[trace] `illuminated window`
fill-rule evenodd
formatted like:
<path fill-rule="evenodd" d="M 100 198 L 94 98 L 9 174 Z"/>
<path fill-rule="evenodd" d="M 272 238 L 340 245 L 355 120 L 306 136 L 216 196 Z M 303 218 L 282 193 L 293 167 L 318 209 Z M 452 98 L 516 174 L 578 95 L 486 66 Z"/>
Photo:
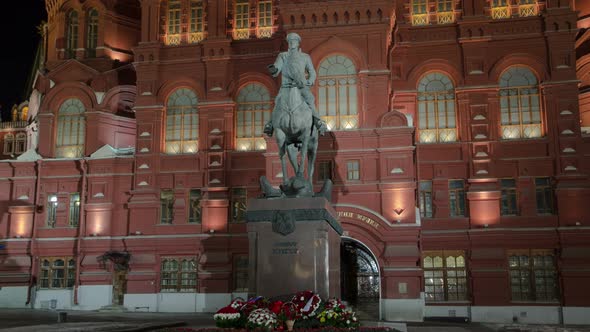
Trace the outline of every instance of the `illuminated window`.
<path fill-rule="evenodd" d="M 202 199 L 201 190 L 197 189 L 191 189 L 189 195 L 189 223 L 201 223 L 202 219 L 202 209 L 200 204 Z"/>
<path fill-rule="evenodd" d="M 78 193 L 72 193 L 71 195 L 70 193 L 69 210 L 69 216 L 68 214 L 69 225 L 73 227 L 77 227 L 79 225 L 80 213 L 80 194 Z"/>
<path fill-rule="evenodd" d="M 47 289 L 60 289 L 73 287 L 75 282 L 76 268 L 76 264 L 74 259 L 70 257 L 53 257 L 51 258 L 41 258 L 40 267 L 39 284 L 40 288 Z"/>
<path fill-rule="evenodd" d="M 323 182 L 327 180 L 332 180 L 333 178 L 332 171 L 333 173 L 333 165 L 332 161 L 328 160 L 329 161 L 319 161 L 318 166 L 318 180 L 319 182 Z"/>
<path fill-rule="evenodd" d="M 230 199 L 231 205 L 231 222 L 241 222 L 245 221 L 245 217 L 247 204 L 247 188 L 231 188 L 231 195 Z"/>
<path fill-rule="evenodd" d="M 411 5 L 412 25 L 426 25 L 429 23 L 428 12 L 428 0 L 412 0 Z"/>
<path fill-rule="evenodd" d="M 421 217 L 426 218 L 433 218 L 432 190 L 432 181 L 420 181 L 419 186 L 419 205 L 420 213 Z"/>
<path fill-rule="evenodd" d="M 248 255 L 235 255 L 233 261 L 233 271 L 234 291 L 239 292 L 248 292 L 248 280 L 249 260 Z"/>
<path fill-rule="evenodd" d="M 501 215 L 517 215 L 518 211 L 517 204 L 517 196 L 516 179 L 500 179 L 501 193 Z"/>
<path fill-rule="evenodd" d="M 240 89 L 237 98 L 236 127 L 236 149 L 240 151 L 245 151 L 266 150 L 266 142 L 263 137 L 263 129 L 266 122 L 270 120 L 272 109 L 272 100 L 269 92 L 265 86 L 257 83 L 251 83 Z"/>
<path fill-rule="evenodd" d="M 3 154 L 5 155 L 9 155 L 14 153 L 15 142 L 15 138 L 13 134 L 6 134 L 4 137 L 4 145 Z"/>
<path fill-rule="evenodd" d="M 55 227 L 56 225 L 56 213 L 58 205 L 58 200 L 57 195 L 53 194 L 48 194 L 46 210 L 46 220 L 47 226 L 51 227 Z"/>
<path fill-rule="evenodd" d="M 250 34 L 249 29 L 249 0 L 235 0 L 234 19 L 234 39 L 248 39 Z"/>
<path fill-rule="evenodd" d="M 515 250 L 509 252 L 509 263 L 512 301 L 556 301 L 558 297 L 557 270 L 556 269 L 555 258 L 551 250 Z"/>
<path fill-rule="evenodd" d="M 179 45 L 181 41 L 181 0 L 169 0 L 167 13 L 168 13 L 167 26 L 166 45 Z"/>
<path fill-rule="evenodd" d="M 537 77 L 528 68 L 520 66 L 514 66 L 503 73 L 500 79 L 499 85 L 502 138 L 507 139 L 538 138 L 543 136 L 541 117 L 540 96 Z"/>
<path fill-rule="evenodd" d="M 160 292 L 197 292 L 197 261 L 193 258 L 165 258 L 161 260 L 160 279 Z"/>
<path fill-rule="evenodd" d="M 174 194 L 173 190 L 162 190 L 160 196 L 160 224 L 171 224 L 173 219 Z"/>
<path fill-rule="evenodd" d="M 551 179 L 547 177 L 541 178 L 535 178 L 536 203 L 537 209 L 537 214 L 555 214 L 554 205 L 554 199 L 553 188 L 551 184 Z"/>
<path fill-rule="evenodd" d="M 353 62 L 347 57 L 340 55 L 336 55 L 328 58 L 321 62 L 318 73 L 318 111 L 320 116 L 326 123 L 329 130 L 348 130 L 358 128 L 359 124 L 358 117 L 358 80 L 356 68 Z"/>
<path fill-rule="evenodd" d="M 22 154 L 26 149 L 26 134 L 24 133 L 18 133 L 16 136 L 16 138 L 14 148 L 14 154 Z"/>
<path fill-rule="evenodd" d="M 466 271 L 465 254 L 463 251 L 424 251 L 422 257 L 422 263 L 424 274 L 425 300 L 429 302 L 444 301 L 464 301 L 468 299 L 467 275 Z"/>
<path fill-rule="evenodd" d="M 185 88 L 181 88 L 174 91 L 168 99 L 166 113 L 166 134 L 165 153 L 170 154 L 179 154 L 196 153 L 198 149 L 198 111 L 197 107 L 198 103 L 196 94 L 192 90 Z"/>
<path fill-rule="evenodd" d="M 536 16 L 538 13 L 538 9 L 537 0 L 519 0 L 518 3 L 519 16 L 521 17 Z"/>
<path fill-rule="evenodd" d="M 437 3 L 437 23 L 440 24 L 446 24 L 453 23 L 454 21 L 454 7 L 453 2 L 454 4 L 455 0 L 438 0 Z"/>
<path fill-rule="evenodd" d="M 95 8 L 88 11 L 87 24 L 87 34 L 86 43 L 87 57 L 96 57 L 96 50 L 98 42 L 98 27 L 99 21 L 98 12 Z"/>
<path fill-rule="evenodd" d="M 272 35 L 272 0 L 259 0 L 258 5 L 258 15 L 257 38 L 270 38 Z"/>
<path fill-rule="evenodd" d="M 508 4 L 508 0 L 491 0 L 491 15 L 493 19 L 506 19 L 510 17 L 510 8 Z"/>
<path fill-rule="evenodd" d="M 78 47 L 78 40 L 79 22 L 78 11 L 70 11 L 67 17 L 66 44 L 66 58 L 74 58 L 76 51 Z"/>
<path fill-rule="evenodd" d="M 77 99 L 68 99 L 63 103 L 59 109 L 57 122 L 56 157 L 59 158 L 80 158 L 84 156 L 85 132 L 85 108 L 81 101 Z"/>
<path fill-rule="evenodd" d="M 196 1 L 192 0 L 190 3 L 190 24 L 189 43 L 197 43 L 201 42 L 204 38 L 204 10 L 202 1 Z"/>
<path fill-rule="evenodd" d="M 453 142 L 457 141 L 455 102 L 455 93 L 453 84 L 449 77 L 441 73 L 431 73 L 422 78 L 418 86 L 417 102 L 418 108 L 419 141 L 422 143 Z"/>
<path fill-rule="evenodd" d="M 350 180 L 359 180 L 360 178 L 360 161 L 358 160 L 352 160 L 347 162 L 347 179 Z"/>
<path fill-rule="evenodd" d="M 463 217 L 466 215 L 465 189 L 465 185 L 463 180 L 449 180 L 449 199 L 450 217 Z"/>

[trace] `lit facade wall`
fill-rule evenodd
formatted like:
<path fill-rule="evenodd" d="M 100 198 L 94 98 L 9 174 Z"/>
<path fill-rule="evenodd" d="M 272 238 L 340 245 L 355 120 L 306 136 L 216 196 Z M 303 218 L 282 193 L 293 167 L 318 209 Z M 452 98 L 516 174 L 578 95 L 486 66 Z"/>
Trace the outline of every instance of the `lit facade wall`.
<path fill-rule="evenodd" d="M 319 112 L 334 129 L 320 140 L 315 182 L 318 191 L 325 177 L 334 180 L 333 202 L 347 236 L 362 243 L 374 254 L 380 268 L 381 316 L 388 320 L 421 320 L 425 316 L 469 316 L 477 321 L 511 322 L 515 314 L 523 322 L 550 322 L 590 323 L 580 313 L 589 307 L 590 288 L 579 280 L 590 277 L 583 268 L 590 260 L 586 222 L 589 163 L 585 156 L 589 143 L 580 130 L 580 109 L 575 63 L 576 12 L 564 1 L 534 1 L 521 6 L 498 6 L 492 1 L 398 1 L 344 2 L 342 6 L 321 11 L 315 2 L 237 1 L 151 1 L 121 7 L 99 8 L 97 45 L 106 45 L 100 53 L 75 52 L 75 61 L 64 61 L 60 39 L 68 37 L 67 9 L 78 8 L 75 1 L 64 1 L 65 7 L 50 1 L 48 72 L 39 76 L 35 88 L 44 95 L 38 112 L 40 160 L 0 163 L 2 207 L 9 217 L 0 220 L 0 229 L 11 264 L 0 282 L 26 303 L 29 288 L 38 290 L 38 308 L 58 292 L 66 299 L 57 306 L 90 310 L 110 303 L 119 295 L 131 310 L 142 307 L 163 311 L 213 311 L 233 296 L 247 292 L 242 283 L 248 239 L 242 214 L 248 198 L 259 196 L 258 179 L 262 174 L 278 185 L 283 177 L 273 138 L 263 138 L 255 125 L 248 127 L 241 117 L 265 112 L 269 96 L 276 95 L 280 83 L 269 76 L 266 67 L 284 47 L 285 32 L 299 32 L 319 75 L 314 89 Z M 74 97 L 84 112 L 83 158 L 56 159 L 56 138 L 67 129 L 60 105 Z M 94 259 L 107 251 L 131 252 L 130 270 L 124 273 L 125 292 L 118 295 L 121 277 Z M 73 262 L 71 286 L 67 278 L 50 288 L 40 284 L 45 267 L 59 259 Z M 514 276 L 534 272 L 537 259 L 547 260 L 545 287 L 526 292 L 527 283 L 536 283 L 532 276 L 517 285 Z M 127 34 L 109 34 L 118 24 L 125 25 Z M 133 59 L 112 54 L 107 46 L 120 51 Z M 93 291 L 111 295 L 90 300 Z M 254 141 L 250 150 L 237 142 Z"/>

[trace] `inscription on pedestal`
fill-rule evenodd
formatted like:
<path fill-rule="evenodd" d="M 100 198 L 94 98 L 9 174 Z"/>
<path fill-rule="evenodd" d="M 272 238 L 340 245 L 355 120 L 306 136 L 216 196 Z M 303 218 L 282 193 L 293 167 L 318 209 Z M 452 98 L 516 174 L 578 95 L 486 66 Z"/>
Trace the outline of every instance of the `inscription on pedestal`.
<path fill-rule="evenodd" d="M 273 245 L 272 250 L 272 254 L 275 255 L 295 255 L 299 254 L 298 243 L 296 242 L 275 242 Z"/>

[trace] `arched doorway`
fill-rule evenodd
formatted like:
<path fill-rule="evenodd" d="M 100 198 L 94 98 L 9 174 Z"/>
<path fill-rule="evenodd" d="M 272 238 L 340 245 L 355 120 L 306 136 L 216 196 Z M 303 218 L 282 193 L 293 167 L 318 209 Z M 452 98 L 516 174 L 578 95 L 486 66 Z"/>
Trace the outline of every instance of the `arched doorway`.
<path fill-rule="evenodd" d="M 342 300 L 346 301 L 357 313 L 360 319 L 365 320 L 379 320 L 380 316 L 380 278 L 378 262 L 374 256 L 368 248 L 360 242 L 351 238 L 343 237 L 341 244 L 341 294 Z"/>

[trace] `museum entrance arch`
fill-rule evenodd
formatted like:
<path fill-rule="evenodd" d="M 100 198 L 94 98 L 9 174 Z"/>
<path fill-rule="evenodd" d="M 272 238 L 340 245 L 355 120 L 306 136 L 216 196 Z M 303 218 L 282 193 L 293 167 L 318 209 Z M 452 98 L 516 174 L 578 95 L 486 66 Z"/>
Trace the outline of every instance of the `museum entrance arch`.
<path fill-rule="evenodd" d="M 348 237 L 342 237 L 341 246 L 341 294 L 342 300 L 346 301 L 357 313 L 360 319 L 365 320 L 380 320 L 380 277 L 378 261 L 368 247 L 363 244 L 359 241 Z"/>

